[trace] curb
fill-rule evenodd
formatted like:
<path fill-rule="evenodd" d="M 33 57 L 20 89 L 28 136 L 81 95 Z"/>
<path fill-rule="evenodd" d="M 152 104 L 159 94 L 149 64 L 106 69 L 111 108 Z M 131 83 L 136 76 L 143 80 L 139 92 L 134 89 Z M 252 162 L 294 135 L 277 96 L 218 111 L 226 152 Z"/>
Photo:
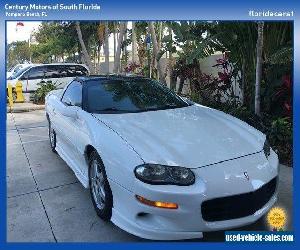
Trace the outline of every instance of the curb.
<path fill-rule="evenodd" d="M 45 105 L 38 105 L 32 106 L 34 105 L 26 105 L 28 106 L 23 105 L 25 106 L 14 107 L 14 106 L 10 109 L 11 108 L 7 107 L 7 113 L 17 113 L 28 112 L 38 110 L 43 110 L 45 109 Z"/>

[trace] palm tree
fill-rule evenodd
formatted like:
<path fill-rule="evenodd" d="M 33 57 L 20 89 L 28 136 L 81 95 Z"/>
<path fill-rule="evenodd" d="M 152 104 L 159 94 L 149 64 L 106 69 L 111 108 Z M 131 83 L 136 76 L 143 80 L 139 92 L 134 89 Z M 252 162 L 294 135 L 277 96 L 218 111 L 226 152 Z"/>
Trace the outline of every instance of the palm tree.
<path fill-rule="evenodd" d="M 115 62 L 116 54 L 116 45 L 117 35 L 116 37 L 117 23 L 115 22 L 113 22 L 113 37 L 114 51 L 114 60 Z"/>
<path fill-rule="evenodd" d="M 177 89 L 176 88 L 176 82 L 177 78 L 175 79 L 173 72 L 174 61 L 172 47 L 173 49 L 173 39 L 172 30 L 170 26 L 168 27 L 169 39 L 169 53 L 168 64 L 169 70 L 170 84 L 170 88 L 173 90 Z"/>
<path fill-rule="evenodd" d="M 104 49 L 105 63 L 105 67 L 104 72 L 108 74 L 109 72 L 109 29 L 108 22 L 105 22 L 105 26 L 104 39 Z"/>
<path fill-rule="evenodd" d="M 80 43 L 82 50 L 83 55 L 86 63 L 90 70 L 93 75 L 94 72 L 94 68 L 92 64 L 91 59 L 88 53 L 87 49 L 83 40 L 82 34 L 80 26 L 80 24 L 77 20 L 75 24 L 75 25 L 78 37 L 78 39 Z"/>
<path fill-rule="evenodd" d="M 255 91 L 257 56 L 257 48 L 258 24 L 254 22 L 224 22 L 220 21 L 213 25 L 208 25 L 210 36 L 206 37 L 203 42 L 197 45 L 197 50 L 191 51 L 191 55 L 199 57 L 198 51 L 201 52 L 206 50 L 206 48 L 212 48 L 216 51 L 228 51 L 230 62 L 234 63 L 234 68 L 240 71 L 240 79 L 238 78 L 242 92 L 241 96 L 243 105 L 250 109 L 254 109 L 255 101 Z M 264 91 L 260 93 L 260 97 L 261 101 L 266 101 L 267 92 L 271 93 L 275 83 L 274 79 L 280 75 L 278 74 L 273 74 L 274 70 L 273 64 L 283 64 L 288 65 L 292 63 L 293 57 L 292 59 L 293 51 L 292 47 L 293 41 L 293 27 L 291 22 L 264 22 L 263 27 L 263 63 L 266 65 L 264 73 Z M 177 29 L 172 28 L 176 38 Z M 275 78 L 265 76 L 268 73 Z M 179 26 L 176 22 L 174 25 Z"/>
<path fill-rule="evenodd" d="M 137 63 L 138 60 L 137 55 L 137 42 L 136 33 L 135 22 L 132 22 L 132 61 L 133 63 Z"/>
<path fill-rule="evenodd" d="M 149 31 L 151 35 L 153 46 L 153 51 L 155 59 L 157 63 L 157 67 L 159 79 L 162 83 L 166 83 L 164 70 L 163 67 L 161 60 L 160 61 L 161 57 L 159 55 L 159 45 L 157 39 L 156 33 L 155 30 L 153 21 L 148 23 Z"/>
<path fill-rule="evenodd" d="M 262 60 L 263 44 L 263 38 L 264 22 L 258 22 L 257 27 L 257 36 L 256 55 L 256 72 L 255 91 L 255 114 L 259 116 L 260 116 L 260 94 L 261 89 L 262 69 L 262 64 L 263 58 Z"/>
<path fill-rule="evenodd" d="M 147 23 L 145 22 L 136 22 L 135 25 L 135 30 L 137 41 L 137 56 L 139 64 L 141 67 L 142 68 L 144 67 L 146 58 L 147 56 L 147 52 L 146 41 L 145 41 L 147 34 Z"/>
<path fill-rule="evenodd" d="M 120 71 L 120 63 L 121 53 L 122 45 L 124 38 L 125 32 L 127 28 L 127 22 L 125 22 L 120 24 L 120 29 L 118 39 L 116 53 L 114 64 L 114 68 L 113 72 L 115 73 L 119 73 Z"/>

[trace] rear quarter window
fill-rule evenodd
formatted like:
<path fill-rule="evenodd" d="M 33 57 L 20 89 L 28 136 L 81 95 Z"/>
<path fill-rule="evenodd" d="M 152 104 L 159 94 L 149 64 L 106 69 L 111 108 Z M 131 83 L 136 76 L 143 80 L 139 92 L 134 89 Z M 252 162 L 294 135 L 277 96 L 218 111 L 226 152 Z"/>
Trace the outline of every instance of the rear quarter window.
<path fill-rule="evenodd" d="M 67 77 L 72 77 L 83 76 L 87 76 L 88 74 L 88 70 L 84 67 L 80 65 L 67 65 L 69 66 L 65 66 L 65 69 Z"/>

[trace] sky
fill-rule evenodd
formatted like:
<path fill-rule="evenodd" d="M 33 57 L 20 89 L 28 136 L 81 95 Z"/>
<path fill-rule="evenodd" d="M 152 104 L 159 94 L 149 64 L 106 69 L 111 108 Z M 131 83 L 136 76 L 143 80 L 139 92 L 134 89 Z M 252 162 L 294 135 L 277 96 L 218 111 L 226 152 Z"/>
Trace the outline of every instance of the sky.
<path fill-rule="evenodd" d="M 23 22 L 24 26 L 16 26 L 18 22 L 8 21 L 7 24 L 7 28 L 6 32 L 7 36 L 6 37 L 7 43 L 10 43 L 14 41 L 24 41 L 24 40 L 28 41 L 33 30 L 37 30 L 39 25 L 42 23 L 40 22 L 34 22 L 32 21 L 28 22 Z"/>
<path fill-rule="evenodd" d="M 42 22 L 25 21 L 23 22 L 24 26 L 17 26 L 18 21 L 8 21 L 7 24 L 6 42 L 8 44 L 15 41 L 24 41 L 24 40 L 28 41 L 30 37 L 30 35 L 34 30 L 38 30 L 39 26 Z M 114 54 L 113 53 L 113 43 L 114 45 L 113 38 L 112 34 L 109 38 L 109 45 L 110 55 Z M 128 22 L 127 28 L 131 30 L 132 24 L 132 22 Z"/>

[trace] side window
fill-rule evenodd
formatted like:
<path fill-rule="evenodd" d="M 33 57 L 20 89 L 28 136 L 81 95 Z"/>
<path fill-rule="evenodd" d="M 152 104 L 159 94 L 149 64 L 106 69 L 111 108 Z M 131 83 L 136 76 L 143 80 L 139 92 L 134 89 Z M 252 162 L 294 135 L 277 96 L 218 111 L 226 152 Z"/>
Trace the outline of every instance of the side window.
<path fill-rule="evenodd" d="M 33 67 L 23 75 L 22 78 L 30 80 L 37 79 L 44 79 L 45 77 L 46 68 L 44 67 Z"/>
<path fill-rule="evenodd" d="M 60 76 L 59 72 L 58 71 L 58 67 L 55 65 L 49 65 L 47 68 L 47 72 L 45 74 L 45 78 L 59 78 Z"/>
<path fill-rule="evenodd" d="M 62 102 L 65 104 L 69 106 L 76 106 L 81 107 L 82 103 L 82 85 L 80 82 L 74 81 L 67 87 L 67 88 L 62 98 Z"/>
<path fill-rule="evenodd" d="M 88 70 L 84 67 L 80 65 L 76 65 L 75 67 L 76 73 L 75 72 L 76 76 L 87 76 L 88 74 Z"/>
<path fill-rule="evenodd" d="M 57 70 L 58 73 L 60 78 L 68 77 L 68 70 L 66 66 L 64 65 L 58 65 L 56 66 Z"/>
<path fill-rule="evenodd" d="M 67 77 L 75 77 L 76 76 L 75 71 L 75 66 L 71 65 L 68 65 L 64 67 L 68 68 L 67 69 Z"/>
<path fill-rule="evenodd" d="M 68 65 L 64 67 L 68 68 L 67 69 L 67 77 L 69 77 L 84 76 L 88 75 L 88 70 L 84 67 L 80 65 Z"/>

